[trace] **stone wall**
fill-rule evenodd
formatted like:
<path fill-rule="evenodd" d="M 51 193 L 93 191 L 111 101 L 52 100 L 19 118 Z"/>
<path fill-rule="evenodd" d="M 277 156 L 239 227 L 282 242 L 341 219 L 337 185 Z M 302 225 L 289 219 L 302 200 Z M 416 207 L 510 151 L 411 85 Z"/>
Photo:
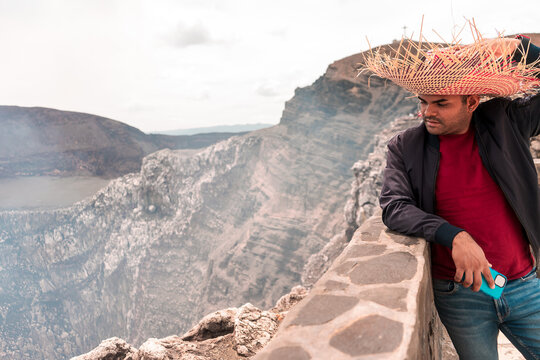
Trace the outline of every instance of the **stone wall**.
<path fill-rule="evenodd" d="M 316 359 L 358 359 L 367 357 L 371 359 L 441 359 L 443 331 L 433 304 L 428 247 L 424 240 L 398 234 L 387 229 L 383 224 L 379 210 L 356 231 L 350 243 L 325 274 L 316 282 L 309 295 L 288 314 L 271 343 L 253 359 L 259 360 Z"/>

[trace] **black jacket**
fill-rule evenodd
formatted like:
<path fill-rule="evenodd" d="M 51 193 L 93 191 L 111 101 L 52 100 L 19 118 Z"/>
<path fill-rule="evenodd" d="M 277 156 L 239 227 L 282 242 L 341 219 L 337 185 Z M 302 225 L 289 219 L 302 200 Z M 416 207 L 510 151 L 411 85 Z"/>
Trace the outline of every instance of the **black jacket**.
<path fill-rule="evenodd" d="M 518 218 L 536 255 L 540 246 L 540 195 L 536 170 L 529 148 L 530 137 L 540 134 L 540 95 L 524 99 L 512 100 L 501 98 L 496 98 L 481 104 L 474 112 L 471 124 L 474 128 L 481 159 L 488 172 L 501 189 Z M 451 247 L 454 236 L 461 230 L 435 214 L 435 186 L 439 160 L 439 142 L 437 136 L 429 134 L 422 123 L 417 127 L 409 129 L 393 138 L 388 144 L 387 163 L 384 174 L 380 200 L 383 221 L 390 229 L 410 235 L 422 237 L 429 241 L 435 242 Z"/>

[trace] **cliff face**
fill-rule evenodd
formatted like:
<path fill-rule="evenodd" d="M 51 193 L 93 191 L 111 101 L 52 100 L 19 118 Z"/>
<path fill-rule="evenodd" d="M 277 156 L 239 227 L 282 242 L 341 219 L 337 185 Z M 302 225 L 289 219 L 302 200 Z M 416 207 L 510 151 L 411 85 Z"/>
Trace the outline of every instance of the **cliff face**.
<path fill-rule="evenodd" d="M 37 107 L 29 108 L 13 106 L 0 106 L 0 177 L 46 175 L 62 176 L 93 175 L 111 178 L 140 170 L 141 163 L 144 156 L 163 148 L 180 149 L 202 148 L 234 135 L 230 133 L 212 134 L 204 134 L 189 136 L 148 135 L 135 128 L 113 120 L 89 114 L 57 110 Z"/>
<path fill-rule="evenodd" d="M 319 252 L 310 256 L 302 274 L 302 284 L 311 287 L 328 270 L 335 260 L 349 244 L 353 234 L 379 207 L 379 200 L 383 171 L 386 164 L 386 143 L 396 134 L 410 127 L 418 125 L 421 121 L 415 116 L 405 116 L 396 119 L 386 128 L 374 136 L 374 144 L 372 152 L 363 160 L 357 161 L 352 167 L 354 175 L 350 190 L 350 194 L 344 207 L 344 213 L 346 221 L 346 227 L 336 234 L 332 238 Z"/>
<path fill-rule="evenodd" d="M 266 309 L 280 296 L 299 283 L 302 269 L 309 256 L 319 250 L 345 224 L 342 209 L 348 194 L 351 165 L 369 152 L 373 136 L 397 115 L 411 113 L 416 106 L 406 93 L 391 84 L 373 81 L 368 90 L 365 78 L 354 78 L 355 58 L 351 57 L 331 65 L 327 73 L 308 88 L 297 89 L 295 97 L 286 104 L 281 123 L 276 126 L 229 139 L 193 154 L 186 155 L 181 151 L 161 150 L 144 158 L 140 173 L 130 174 L 116 180 L 93 197 L 67 209 L 37 212 L 3 212 L 0 216 L 0 357 L 42 359 L 61 358 L 89 351 L 107 337 L 119 336 L 136 345 L 149 338 L 181 333 L 203 315 L 215 310 L 249 302 Z"/>

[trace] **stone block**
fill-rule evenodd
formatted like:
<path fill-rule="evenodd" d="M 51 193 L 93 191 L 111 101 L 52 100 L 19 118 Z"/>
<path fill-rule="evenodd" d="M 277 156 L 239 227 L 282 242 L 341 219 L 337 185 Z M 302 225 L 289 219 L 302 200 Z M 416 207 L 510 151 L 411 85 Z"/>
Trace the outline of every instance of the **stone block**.
<path fill-rule="evenodd" d="M 326 323 L 346 312 L 356 305 L 359 301 L 358 298 L 349 296 L 323 295 L 316 295 L 304 305 L 295 319 L 289 325 L 298 325 L 302 326 L 317 325 Z"/>
<path fill-rule="evenodd" d="M 351 356 L 355 356 L 375 354 L 392 352 L 400 345 L 403 335 L 403 324 L 399 322 L 377 315 L 373 315 L 356 321 L 351 325 L 339 332 L 330 339 L 330 345 L 335 348 Z"/>
<path fill-rule="evenodd" d="M 358 245 L 353 245 L 348 248 L 345 254 L 346 258 L 352 258 L 368 256 L 379 255 L 383 253 L 386 249 L 386 245 L 364 244 Z"/>
<path fill-rule="evenodd" d="M 417 271 L 417 261 L 415 257 L 409 253 L 403 252 L 395 252 L 364 261 L 358 263 L 349 274 L 351 281 L 355 284 L 398 283 L 402 281 L 411 279 Z"/>
<path fill-rule="evenodd" d="M 369 300 L 389 308 L 401 311 L 405 311 L 407 307 L 406 304 L 406 296 L 408 292 L 406 288 L 386 287 L 378 287 L 380 288 L 371 289 L 363 291 L 359 293 L 359 298 L 363 300 Z"/>
<path fill-rule="evenodd" d="M 328 280 L 324 285 L 325 292 L 326 291 L 345 290 L 349 285 L 349 284 L 337 281 L 332 280 Z"/>
<path fill-rule="evenodd" d="M 257 358 L 263 360 L 309 360 L 313 358 L 310 355 L 306 350 L 299 346 L 284 346 L 286 347 L 281 347 L 274 350 L 268 355 L 265 357 Z"/>

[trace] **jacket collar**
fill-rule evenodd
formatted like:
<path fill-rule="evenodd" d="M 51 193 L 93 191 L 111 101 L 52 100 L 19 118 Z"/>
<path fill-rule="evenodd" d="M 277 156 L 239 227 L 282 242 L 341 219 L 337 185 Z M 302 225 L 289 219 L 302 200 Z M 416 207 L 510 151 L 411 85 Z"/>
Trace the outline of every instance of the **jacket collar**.
<path fill-rule="evenodd" d="M 430 134 L 427 130 L 424 124 L 422 124 L 424 131 L 426 135 L 427 139 L 428 148 L 432 148 L 434 150 L 439 151 L 439 140 L 438 136 Z"/>

